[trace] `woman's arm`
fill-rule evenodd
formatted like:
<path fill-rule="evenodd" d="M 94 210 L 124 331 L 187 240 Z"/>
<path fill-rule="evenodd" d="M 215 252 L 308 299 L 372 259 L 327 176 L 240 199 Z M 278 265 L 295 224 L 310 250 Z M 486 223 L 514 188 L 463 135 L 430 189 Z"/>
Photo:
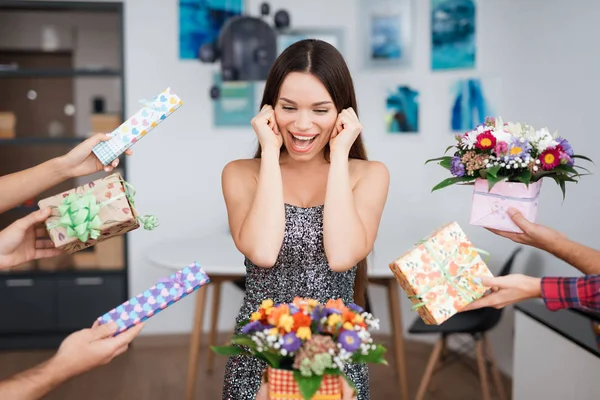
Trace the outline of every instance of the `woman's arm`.
<path fill-rule="evenodd" d="M 238 160 L 227 164 L 223 171 L 222 178 L 223 193 L 227 209 L 230 231 L 236 247 L 257 266 L 268 268 L 273 266 L 276 262 L 282 245 L 285 227 L 285 210 L 281 172 L 279 164 L 279 150 L 267 150 L 263 151 L 257 178 L 255 172 L 251 165 L 255 160 Z"/>
<path fill-rule="evenodd" d="M 102 170 L 110 172 L 117 167 L 119 160 L 115 159 L 111 165 L 104 167 L 92 151 L 95 145 L 103 141 L 110 140 L 110 136 L 100 133 L 89 138 L 64 155 L 50 160 L 31 168 L 11 174 L 0 177 L 0 214 L 15 207 L 60 183 L 70 178 L 88 175 Z M 127 149 L 126 154 L 131 155 L 131 150 Z"/>
<path fill-rule="evenodd" d="M 350 269 L 371 252 L 376 238 L 382 214 L 387 198 L 389 183 L 389 172 L 384 164 L 377 162 L 368 162 L 356 185 L 352 188 L 347 154 L 337 154 L 332 152 L 325 202 L 323 228 L 325 252 L 331 269 L 335 271 L 344 271 Z"/>

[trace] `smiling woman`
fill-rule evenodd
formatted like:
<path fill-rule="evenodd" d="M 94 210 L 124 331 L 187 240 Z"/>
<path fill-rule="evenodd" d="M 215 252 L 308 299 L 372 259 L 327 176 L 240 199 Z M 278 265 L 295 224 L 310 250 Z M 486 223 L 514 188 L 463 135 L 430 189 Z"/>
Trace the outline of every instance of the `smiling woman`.
<path fill-rule="evenodd" d="M 272 67 L 267 79 L 260 112 L 252 119 L 252 126 L 260 142 L 254 158 L 232 161 L 223 169 L 222 184 L 231 233 L 236 246 L 246 257 L 246 295 L 237 319 L 238 323 L 249 318 L 265 298 L 277 303 L 289 303 L 296 297 L 312 298 L 324 303 L 331 299 L 340 299 L 345 303 L 363 304 L 366 281 L 366 258 L 373 248 L 388 191 L 389 175 L 387 168 L 379 162 L 367 161 L 351 75 L 342 56 L 334 47 L 323 41 L 308 39 L 296 43 L 284 50 Z M 266 364 L 260 360 L 245 356 L 233 356 L 228 360 L 222 399 L 255 399 Z M 359 400 L 369 399 L 369 381 L 367 365 L 349 363 L 344 370 L 357 387 Z"/>

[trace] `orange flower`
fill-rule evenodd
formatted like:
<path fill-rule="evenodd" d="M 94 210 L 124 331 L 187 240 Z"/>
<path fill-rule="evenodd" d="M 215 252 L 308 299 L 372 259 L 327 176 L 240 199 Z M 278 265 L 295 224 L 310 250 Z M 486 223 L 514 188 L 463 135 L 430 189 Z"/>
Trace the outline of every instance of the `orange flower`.
<path fill-rule="evenodd" d="M 283 304 L 275 308 L 271 308 L 267 318 L 268 323 L 274 326 L 278 326 L 278 324 L 279 320 L 282 315 L 289 315 L 289 307 L 287 304 Z"/>
<path fill-rule="evenodd" d="M 292 330 L 295 332 L 296 331 L 300 328 L 303 327 L 310 327 L 312 320 L 310 316 L 305 314 L 302 312 L 298 312 L 292 315 L 294 322 Z"/>
<path fill-rule="evenodd" d="M 336 309 L 341 311 L 345 311 L 346 310 L 346 306 L 345 306 L 343 301 L 342 300 L 338 298 L 338 299 L 329 299 L 325 306 L 328 308 L 331 308 Z"/>
<path fill-rule="evenodd" d="M 357 314 L 350 310 L 344 310 L 342 314 L 342 318 L 343 322 L 352 322 L 356 316 L 356 315 Z"/>

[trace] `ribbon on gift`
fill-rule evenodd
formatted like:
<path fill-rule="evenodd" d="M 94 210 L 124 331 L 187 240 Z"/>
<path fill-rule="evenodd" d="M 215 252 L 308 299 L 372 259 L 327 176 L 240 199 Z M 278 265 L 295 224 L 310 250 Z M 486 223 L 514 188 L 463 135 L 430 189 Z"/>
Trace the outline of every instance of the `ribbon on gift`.
<path fill-rule="evenodd" d="M 184 277 L 181 271 L 175 272 L 175 274 L 168 278 L 161 278 L 158 282 L 165 284 L 171 284 L 176 291 L 176 297 L 181 298 L 185 291 L 185 282 Z M 178 285 L 180 287 L 175 287 Z"/>
<path fill-rule="evenodd" d="M 135 194 L 135 190 L 132 185 L 121 179 L 117 181 L 122 183 L 125 189 L 123 194 L 113 197 L 99 204 L 96 198 L 92 193 L 100 187 L 98 185 L 82 194 L 72 193 L 63 199 L 62 204 L 57 207 L 60 214 L 59 220 L 53 224 L 47 225 L 48 230 L 61 226 L 65 228 L 67 237 L 75 237 L 82 242 L 85 242 L 91 238 L 95 240 L 100 237 L 100 227 L 103 225 L 99 215 L 101 208 L 117 200 L 126 196 L 131 204 L 131 208 L 135 210 L 135 204 L 133 198 Z M 159 226 L 158 219 L 152 215 L 147 215 L 142 217 L 138 216 L 137 220 L 141 223 L 145 230 L 152 230 Z M 105 184 L 107 185 L 115 181 L 110 181 Z"/>
<path fill-rule="evenodd" d="M 423 299 L 424 295 L 435 288 L 445 283 L 447 283 L 454 287 L 461 296 L 472 300 L 478 297 L 479 294 L 459 284 L 455 281 L 461 277 L 463 272 L 469 269 L 474 265 L 477 264 L 476 257 L 472 256 L 470 258 L 465 265 L 461 265 L 455 276 L 449 274 L 446 267 L 450 261 L 457 255 L 459 251 L 458 247 L 454 247 L 453 251 L 444 260 L 440 260 L 431 245 L 426 240 L 422 240 L 416 244 L 422 244 L 430 255 L 441 272 L 442 276 L 440 279 L 429 285 L 418 295 L 409 296 L 409 298 L 418 298 L 421 302 L 413 305 L 411 309 L 415 310 L 426 305 L 429 301 Z M 478 253 L 486 255 L 488 259 L 490 255 L 487 251 L 476 248 L 472 248 Z"/>

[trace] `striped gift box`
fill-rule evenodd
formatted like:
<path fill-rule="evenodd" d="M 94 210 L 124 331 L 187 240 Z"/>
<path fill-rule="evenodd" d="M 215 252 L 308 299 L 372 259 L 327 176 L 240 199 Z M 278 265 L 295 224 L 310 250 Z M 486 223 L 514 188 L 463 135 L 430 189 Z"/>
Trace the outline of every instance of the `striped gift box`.
<path fill-rule="evenodd" d="M 267 377 L 269 385 L 269 400 L 304 400 L 299 389 L 298 385 L 294 379 L 293 371 L 288 370 L 276 369 L 269 367 L 267 371 Z M 342 389 L 340 377 L 332 375 L 324 375 L 320 389 L 316 393 L 311 400 L 342 400 Z"/>

